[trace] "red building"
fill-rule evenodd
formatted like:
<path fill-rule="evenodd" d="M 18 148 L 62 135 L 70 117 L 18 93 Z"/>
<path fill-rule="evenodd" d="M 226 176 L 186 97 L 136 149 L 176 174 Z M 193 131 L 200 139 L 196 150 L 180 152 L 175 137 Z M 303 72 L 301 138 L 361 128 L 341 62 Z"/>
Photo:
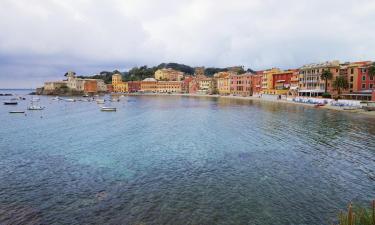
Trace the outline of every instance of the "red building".
<path fill-rule="evenodd" d="M 129 93 L 135 92 L 139 92 L 137 91 L 141 90 L 141 82 L 139 81 L 131 81 L 127 82 L 128 84 L 128 89 Z"/>
<path fill-rule="evenodd" d="M 97 81 L 95 80 L 88 80 L 88 79 L 84 81 L 84 92 L 87 93 L 97 93 L 98 88 L 97 87 Z"/>
<path fill-rule="evenodd" d="M 262 83 L 263 71 L 257 71 L 256 74 L 253 75 L 252 78 L 251 82 L 252 86 L 252 95 L 257 95 L 261 94 L 262 90 Z"/>
<path fill-rule="evenodd" d="M 249 73 L 244 73 L 246 74 L 238 75 L 231 75 L 230 80 L 231 78 L 231 82 L 230 91 L 232 95 L 247 96 L 251 96 L 252 94 L 252 80 L 253 74 Z"/>
<path fill-rule="evenodd" d="M 199 79 L 195 78 L 193 79 L 189 82 L 189 93 L 192 94 L 196 94 L 199 89 Z"/>
<path fill-rule="evenodd" d="M 295 74 L 298 74 L 298 70 L 286 70 L 288 71 L 284 71 L 277 73 L 273 74 L 273 81 L 272 88 L 277 90 L 288 89 L 290 88 L 292 83 L 292 79 Z"/>
<path fill-rule="evenodd" d="M 110 84 L 105 85 L 107 86 L 107 92 L 112 93 L 113 91 L 113 86 L 114 85 Z"/>
<path fill-rule="evenodd" d="M 190 93 L 189 90 L 189 85 L 190 83 L 193 79 L 194 78 L 190 76 L 186 76 L 184 80 L 182 82 L 182 93 Z"/>

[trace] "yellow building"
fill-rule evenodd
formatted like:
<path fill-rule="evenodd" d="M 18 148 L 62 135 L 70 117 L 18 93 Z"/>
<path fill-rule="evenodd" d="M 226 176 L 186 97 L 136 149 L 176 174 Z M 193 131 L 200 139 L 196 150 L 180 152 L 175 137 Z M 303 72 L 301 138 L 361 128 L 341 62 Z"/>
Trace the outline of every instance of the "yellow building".
<path fill-rule="evenodd" d="M 212 93 L 216 87 L 216 83 L 214 79 L 212 78 L 202 78 L 198 80 L 199 84 L 198 93 L 203 94 L 205 94 Z"/>
<path fill-rule="evenodd" d="M 152 78 L 147 78 L 142 81 L 141 82 L 141 90 L 139 91 L 144 92 L 154 92 L 152 93 L 158 92 L 158 87 L 157 83 L 158 83 L 156 79 Z"/>
<path fill-rule="evenodd" d="M 183 79 L 184 74 L 183 72 L 177 71 L 170 68 L 162 68 L 164 69 L 160 69 L 155 72 L 154 76 L 156 80 L 169 81 L 181 81 L 182 77 Z"/>
<path fill-rule="evenodd" d="M 116 74 L 112 75 L 112 80 L 113 92 L 119 92 L 123 93 L 128 92 L 128 85 L 127 83 L 122 81 L 122 75 L 120 74 Z"/>
<path fill-rule="evenodd" d="M 281 72 L 281 70 L 277 68 L 273 68 L 273 69 L 263 71 L 262 82 L 262 93 L 265 94 L 276 94 L 274 89 L 273 86 L 273 75 Z"/>
<path fill-rule="evenodd" d="M 231 78 L 231 74 L 235 74 L 236 73 L 226 72 L 220 72 L 214 75 L 214 76 L 217 81 L 217 89 L 220 95 L 229 95 L 230 93 L 231 81 L 230 76 Z"/>
<path fill-rule="evenodd" d="M 181 93 L 182 91 L 182 82 L 178 81 L 161 81 L 157 82 L 157 91 L 160 93 Z"/>

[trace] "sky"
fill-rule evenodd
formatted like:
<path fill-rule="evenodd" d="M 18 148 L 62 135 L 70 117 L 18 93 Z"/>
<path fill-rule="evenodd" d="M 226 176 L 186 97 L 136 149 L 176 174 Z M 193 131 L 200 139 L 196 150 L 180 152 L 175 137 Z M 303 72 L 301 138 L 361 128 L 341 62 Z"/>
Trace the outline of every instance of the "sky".
<path fill-rule="evenodd" d="M 149 65 L 153 66 L 163 62 L 177 62 L 192 66 L 223 67 L 239 65 L 258 70 L 276 67 L 283 69 L 297 68 L 305 64 L 333 60 L 348 61 L 375 60 L 375 0 L 214 0 L 68 0 L 0 0 L 0 88 L 34 88 L 43 85 L 44 81 L 61 80 L 66 71 L 74 71 L 80 75 L 90 75 L 105 70 L 126 70 L 135 66 Z"/>

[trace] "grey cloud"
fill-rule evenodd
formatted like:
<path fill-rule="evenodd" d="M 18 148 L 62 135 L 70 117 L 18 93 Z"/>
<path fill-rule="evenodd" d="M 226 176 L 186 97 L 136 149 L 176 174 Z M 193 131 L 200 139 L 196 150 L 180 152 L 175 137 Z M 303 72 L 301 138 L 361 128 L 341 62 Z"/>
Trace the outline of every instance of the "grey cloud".
<path fill-rule="evenodd" d="M 20 80 L 24 78 L 27 87 L 41 85 L 44 79 L 56 79 L 68 69 L 72 69 L 82 74 L 94 73 L 106 69 L 127 68 L 144 64 L 153 65 L 163 62 L 175 61 L 196 66 L 202 65 L 213 66 L 243 65 L 255 69 L 262 69 L 271 67 L 292 68 L 306 63 L 337 59 L 344 61 L 355 60 L 374 60 L 375 44 L 375 2 L 371 0 L 318 0 L 314 1 L 300 0 L 234 0 L 229 2 L 222 0 L 184 0 L 180 1 L 160 0 L 111 0 L 107 1 L 93 0 L 1 0 L 0 5 L 0 30 L 0 87 L 9 87 L 14 79 Z"/>

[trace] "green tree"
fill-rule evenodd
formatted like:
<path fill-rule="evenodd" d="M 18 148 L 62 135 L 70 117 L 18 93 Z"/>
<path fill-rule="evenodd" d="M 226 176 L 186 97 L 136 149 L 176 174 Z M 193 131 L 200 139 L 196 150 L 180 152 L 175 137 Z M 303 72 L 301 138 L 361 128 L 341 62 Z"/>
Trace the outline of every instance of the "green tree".
<path fill-rule="evenodd" d="M 342 89 L 347 89 L 349 86 L 349 84 L 347 80 L 344 76 L 340 76 L 336 77 L 336 78 L 333 83 L 334 89 L 335 87 L 338 91 L 338 94 L 340 98 L 341 92 Z"/>
<path fill-rule="evenodd" d="M 333 78 L 333 74 L 331 73 L 329 69 L 328 70 L 324 70 L 321 75 L 321 79 L 325 80 L 325 93 L 329 92 L 328 91 L 328 80 L 331 80 Z"/>
<path fill-rule="evenodd" d="M 371 79 L 373 79 L 375 76 L 375 61 L 368 69 L 368 74 Z"/>

